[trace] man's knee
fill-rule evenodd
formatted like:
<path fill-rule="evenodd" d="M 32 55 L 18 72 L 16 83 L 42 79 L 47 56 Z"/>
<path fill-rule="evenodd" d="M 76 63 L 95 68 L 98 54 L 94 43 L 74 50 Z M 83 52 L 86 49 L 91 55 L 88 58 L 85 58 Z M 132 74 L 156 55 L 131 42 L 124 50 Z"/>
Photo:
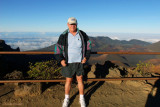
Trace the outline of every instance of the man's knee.
<path fill-rule="evenodd" d="M 71 83 L 73 79 L 71 78 L 66 78 L 66 83 Z"/>
<path fill-rule="evenodd" d="M 83 76 L 81 75 L 82 76 L 77 76 L 77 80 L 78 82 L 82 82 L 83 80 Z"/>

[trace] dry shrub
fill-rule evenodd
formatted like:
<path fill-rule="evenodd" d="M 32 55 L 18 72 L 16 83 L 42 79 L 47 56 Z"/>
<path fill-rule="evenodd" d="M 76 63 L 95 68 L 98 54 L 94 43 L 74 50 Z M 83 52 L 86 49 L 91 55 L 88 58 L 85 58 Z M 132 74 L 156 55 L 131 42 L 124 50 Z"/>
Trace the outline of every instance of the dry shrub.
<path fill-rule="evenodd" d="M 143 76 L 149 75 L 153 72 L 154 72 L 155 67 L 156 66 L 149 62 L 143 62 L 139 61 L 139 63 L 137 65 L 136 70 Z"/>
<path fill-rule="evenodd" d="M 29 65 L 30 70 L 27 72 L 29 76 L 29 78 L 38 79 L 49 79 L 60 78 L 61 76 L 60 72 L 61 68 L 56 64 L 58 64 L 56 60 L 51 60 L 49 61 L 37 62 L 34 64 L 30 63 L 30 67 Z"/>

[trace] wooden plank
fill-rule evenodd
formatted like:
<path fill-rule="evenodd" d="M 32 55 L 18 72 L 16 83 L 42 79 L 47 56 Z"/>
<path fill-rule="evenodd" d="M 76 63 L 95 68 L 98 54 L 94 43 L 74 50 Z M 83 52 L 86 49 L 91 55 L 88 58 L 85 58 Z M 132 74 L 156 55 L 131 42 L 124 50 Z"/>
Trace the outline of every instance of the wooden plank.
<path fill-rule="evenodd" d="M 91 52 L 91 54 L 126 54 L 139 55 L 160 55 L 160 52 Z M 10 52 L 12 51 L 9 52 L 5 51 L 1 51 L 0 54 L 54 54 L 54 52 L 12 52 L 14 51 Z"/>
<path fill-rule="evenodd" d="M 89 78 L 85 81 L 115 81 L 130 80 L 156 80 L 160 79 L 160 77 L 136 77 L 132 78 L 130 77 L 126 77 L 124 78 Z M 53 80 L 0 80 L 0 83 L 20 83 L 35 82 L 65 82 L 65 79 L 55 79 Z"/>

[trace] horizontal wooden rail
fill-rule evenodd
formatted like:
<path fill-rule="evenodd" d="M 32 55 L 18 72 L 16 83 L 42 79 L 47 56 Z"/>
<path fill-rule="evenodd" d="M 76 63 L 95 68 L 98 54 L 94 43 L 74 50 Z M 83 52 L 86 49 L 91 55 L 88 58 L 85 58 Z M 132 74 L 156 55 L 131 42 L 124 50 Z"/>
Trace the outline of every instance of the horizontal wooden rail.
<path fill-rule="evenodd" d="M 139 55 L 137 54 L 142 55 L 160 55 L 160 52 L 91 52 L 91 54 L 126 54 Z"/>
<path fill-rule="evenodd" d="M 129 77 L 125 77 L 127 78 L 89 78 L 85 81 L 115 81 L 130 80 L 156 80 L 160 79 L 160 77 L 133 77 L 135 78 Z M 0 83 L 20 83 L 35 82 L 65 82 L 65 79 L 54 79 L 52 80 L 0 80 Z"/>
<path fill-rule="evenodd" d="M 54 52 L 15 52 L 11 51 L 13 52 L 9 51 L 11 52 L 1 51 L 0 54 L 54 54 Z"/>
<path fill-rule="evenodd" d="M 139 55 L 160 55 L 160 52 L 91 52 L 91 54 L 126 54 Z M 0 54 L 54 54 L 54 52 L 12 52 L 14 51 L 10 52 L 12 51 L 9 52 L 5 51 L 1 51 Z"/>

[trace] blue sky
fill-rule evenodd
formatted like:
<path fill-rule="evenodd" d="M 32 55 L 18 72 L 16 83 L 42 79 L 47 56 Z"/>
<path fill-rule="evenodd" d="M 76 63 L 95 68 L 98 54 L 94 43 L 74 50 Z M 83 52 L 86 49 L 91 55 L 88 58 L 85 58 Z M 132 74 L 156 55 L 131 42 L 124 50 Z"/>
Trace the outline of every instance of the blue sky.
<path fill-rule="evenodd" d="M 160 0 L 78 0 L 80 1 L 74 0 L 0 0 L 0 32 L 60 32 L 64 31 L 67 27 L 67 21 L 69 17 L 76 17 L 78 21 L 78 27 L 83 30 L 87 32 L 107 32 L 140 33 L 151 33 L 160 34 Z"/>

